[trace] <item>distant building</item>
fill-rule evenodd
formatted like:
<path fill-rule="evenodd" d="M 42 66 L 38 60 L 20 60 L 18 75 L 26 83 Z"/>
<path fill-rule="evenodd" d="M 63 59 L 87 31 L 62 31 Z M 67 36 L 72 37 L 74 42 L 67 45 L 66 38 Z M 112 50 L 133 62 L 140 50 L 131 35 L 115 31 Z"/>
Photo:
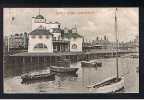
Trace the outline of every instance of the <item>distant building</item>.
<path fill-rule="evenodd" d="M 84 40 L 83 46 L 83 50 L 86 51 L 94 51 L 92 50 L 96 51 L 94 50 L 107 49 L 112 49 L 113 44 L 109 41 L 107 36 L 105 36 L 102 38 L 101 38 L 97 36 L 95 40 L 90 41 Z"/>
<path fill-rule="evenodd" d="M 22 33 L 20 34 L 16 34 L 10 35 L 9 40 L 9 48 L 12 49 L 18 49 L 27 48 L 28 46 L 28 38 L 27 33 Z"/>
<path fill-rule="evenodd" d="M 42 15 L 38 15 L 38 16 L 32 18 L 32 32 L 29 33 L 28 52 L 46 52 L 50 53 L 57 52 L 82 52 L 82 47 L 83 37 L 78 34 L 77 31 L 76 27 L 71 29 L 71 33 L 70 30 L 65 28 L 66 29 L 61 29 L 60 25 L 62 25 L 58 22 L 46 22 L 46 20 Z"/>

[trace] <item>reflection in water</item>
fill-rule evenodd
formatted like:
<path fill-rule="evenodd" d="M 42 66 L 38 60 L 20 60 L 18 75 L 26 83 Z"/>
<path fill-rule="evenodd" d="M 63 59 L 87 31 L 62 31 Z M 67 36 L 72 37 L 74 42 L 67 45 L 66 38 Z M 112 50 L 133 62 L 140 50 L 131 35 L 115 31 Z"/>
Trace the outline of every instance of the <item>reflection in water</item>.
<path fill-rule="evenodd" d="M 110 58 L 108 59 L 97 59 L 94 61 L 98 61 L 102 62 L 102 67 L 98 67 L 97 69 L 92 67 L 91 68 L 87 67 L 82 68 L 80 62 L 75 63 L 71 65 L 71 67 L 78 68 L 79 68 L 78 72 L 75 74 L 66 74 L 56 73 L 55 78 L 55 80 L 43 80 L 34 82 L 29 84 L 30 85 L 25 84 L 21 84 L 21 80 L 20 75 L 29 71 L 45 70 L 48 69 L 49 71 L 49 67 L 47 66 L 23 66 L 13 66 L 15 67 L 5 65 L 4 72 L 5 76 L 4 83 L 4 91 L 7 93 L 59 93 L 72 92 L 70 93 L 77 92 L 91 92 L 85 87 L 88 85 L 93 82 L 99 82 L 106 78 L 116 75 L 115 58 Z M 120 92 L 139 92 L 139 76 L 137 72 L 136 71 L 136 67 L 139 66 L 139 62 L 138 59 L 126 58 L 119 58 L 119 74 L 122 76 L 124 76 L 125 82 L 125 89 L 122 91 Z"/>

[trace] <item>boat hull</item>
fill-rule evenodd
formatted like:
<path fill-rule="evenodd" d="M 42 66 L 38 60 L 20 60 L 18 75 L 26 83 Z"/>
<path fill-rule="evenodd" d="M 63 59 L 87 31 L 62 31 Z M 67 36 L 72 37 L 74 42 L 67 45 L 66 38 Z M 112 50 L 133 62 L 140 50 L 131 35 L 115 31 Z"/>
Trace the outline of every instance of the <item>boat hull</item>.
<path fill-rule="evenodd" d="M 82 61 L 81 63 L 81 67 L 101 67 L 102 65 L 102 63 L 100 62 L 92 62 L 86 61 Z"/>
<path fill-rule="evenodd" d="M 37 81 L 44 80 L 51 81 L 55 79 L 55 74 L 54 73 L 52 74 L 47 74 L 33 75 L 26 75 L 21 77 L 22 81 L 22 83 L 33 81 Z"/>
<path fill-rule="evenodd" d="M 124 80 L 122 77 L 120 80 L 111 84 L 98 87 L 99 88 L 93 88 L 96 86 L 94 86 L 88 90 L 98 93 L 112 93 L 120 91 L 120 90 L 124 89 Z"/>
<path fill-rule="evenodd" d="M 78 68 L 73 68 L 65 67 L 61 67 L 51 66 L 50 69 L 50 71 L 54 72 L 65 73 L 76 73 L 78 70 Z"/>

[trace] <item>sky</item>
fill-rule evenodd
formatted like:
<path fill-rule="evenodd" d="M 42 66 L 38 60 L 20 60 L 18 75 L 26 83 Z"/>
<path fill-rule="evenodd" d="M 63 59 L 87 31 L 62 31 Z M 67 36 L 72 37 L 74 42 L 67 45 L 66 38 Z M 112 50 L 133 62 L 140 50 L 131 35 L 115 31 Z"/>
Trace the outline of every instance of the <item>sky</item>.
<path fill-rule="evenodd" d="M 31 27 L 32 17 L 33 17 L 39 14 L 40 10 L 40 14 L 44 16 L 47 20 L 47 22 L 53 22 L 57 21 L 61 23 L 62 28 L 66 27 L 71 28 L 75 26 L 76 25 L 78 29 L 78 33 L 83 36 L 87 39 L 90 40 L 94 40 L 98 36 L 102 38 L 105 34 L 109 39 L 111 41 L 115 40 L 115 33 L 114 29 L 115 17 L 115 8 L 4 8 L 4 35 L 7 35 L 15 33 L 31 32 L 32 31 Z M 135 7 L 126 7 L 122 8 L 118 8 L 117 16 L 118 20 L 118 35 L 119 41 L 129 41 L 135 39 L 136 36 L 139 35 L 139 9 Z M 14 19 L 12 22 L 12 17 L 14 17 Z"/>

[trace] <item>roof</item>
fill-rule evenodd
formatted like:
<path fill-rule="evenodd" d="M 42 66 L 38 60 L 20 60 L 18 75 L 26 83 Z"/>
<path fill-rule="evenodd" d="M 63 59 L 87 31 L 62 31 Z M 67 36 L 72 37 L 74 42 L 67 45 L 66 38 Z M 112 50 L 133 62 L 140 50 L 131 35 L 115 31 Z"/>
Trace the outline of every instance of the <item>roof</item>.
<path fill-rule="evenodd" d="M 61 24 L 57 21 L 55 22 L 47 22 L 47 24 Z"/>
<path fill-rule="evenodd" d="M 22 53 L 17 53 L 9 56 L 57 56 L 70 55 L 75 55 L 82 54 L 82 52 L 66 52 L 52 53 L 44 53 L 40 52 L 42 53 L 35 52 L 35 53 L 24 52 Z"/>
<path fill-rule="evenodd" d="M 82 38 L 82 36 L 77 33 L 64 33 L 64 37 L 67 38 Z"/>
<path fill-rule="evenodd" d="M 37 29 L 33 30 L 33 31 L 28 34 L 30 35 L 53 35 L 48 31 L 50 30 L 42 29 Z"/>
<path fill-rule="evenodd" d="M 39 19 L 44 19 L 44 17 L 43 16 L 39 14 L 40 15 L 38 15 L 34 18 Z"/>
<path fill-rule="evenodd" d="M 28 53 L 30 52 L 17 53 L 9 56 L 57 56 L 70 55 L 75 55 L 88 54 L 99 54 L 103 53 L 101 54 L 108 53 L 113 53 L 117 51 L 107 50 L 108 51 L 102 50 L 96 50 L 98 51 L 84 52 L 66 52 L 52 53 Z M 134 51 L 122 50 L 118 52 L 125 53 L 131 52 L 131 53 Z"/>

